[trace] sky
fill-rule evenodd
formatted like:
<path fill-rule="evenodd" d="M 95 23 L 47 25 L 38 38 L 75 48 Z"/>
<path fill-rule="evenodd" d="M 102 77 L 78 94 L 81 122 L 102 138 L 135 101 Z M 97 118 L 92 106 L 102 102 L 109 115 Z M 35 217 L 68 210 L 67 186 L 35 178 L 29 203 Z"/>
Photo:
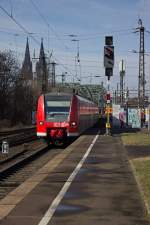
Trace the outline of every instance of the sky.
<path fill-rule="evenodd" d="M 111 35 L 113 36 L 115 52 L 115 62 L 113 76 L 111 79 L 111 87 L 115 90 L 119 79 L 119 62 L 123 59 L 126 65 L 126 69 L 125 82 L 129 89 L 137 89 L 138 81 L 138 54 L 130 52 L 133 50 L 139 51 L 139 34 L 133 32 L 138 26 L 138 19 L 141 18 L 146 29 L 150 31 L 150 21 L 149 17 L 150 7 L 150 0 L 126 0 L 124 1 L 118 0 L 47 0 L 0 0 L 0 50 L 11 49 L 21 62 L 23 60 L 27 36 L 29 36 L 29 40 L 31 56 L 33 59 L 33 52 L 35 52 L 36 59 L 39 55 L 40 43 L 42 37 L 44 40 L 45 51 L 48 57 L 52 52 L 52 58 L 57 63 L 56 68 L 56 77 L 57 81 L 61 80 L 61 74 L 66 72 L 66 81 L 70 82 L 79 80 L 81 74 L 81 84 L 88 83 L 99 84 L 103 81 L 105 86 L 107 84 L 103 65 L 103 55 L 105 40 L 105 36 Z M 146 86 L 147 90 L 150 86 L 150 55 L 145 54 Z M 145 32 L 145 51 L 150 53 L 150 33 Z M 77 55 L 77 43 L 79 46 L 80 66 L 75 64 L 75 58 Z M 12 19 L 13 18 L 27 30 L 32 36 L 27 35 Z M 70 37 L 69 34 L 78 35 L 75 37 Z M 73 38 L 80 41 L 72 41 Z M 12 16 L 11 19 L 6 12 Z M 34 65 L 36 60 L 32 60 Z"/>

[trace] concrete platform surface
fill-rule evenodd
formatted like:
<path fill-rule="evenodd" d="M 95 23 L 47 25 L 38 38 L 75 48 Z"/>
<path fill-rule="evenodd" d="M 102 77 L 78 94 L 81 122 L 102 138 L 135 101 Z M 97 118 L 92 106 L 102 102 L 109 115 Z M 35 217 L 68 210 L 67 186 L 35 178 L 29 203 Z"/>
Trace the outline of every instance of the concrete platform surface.
<path fill-rule="evenodd" d="M 146 216 L 143 203 L 134 178 L 124 149 L 120 140 L 119 136 L 107 136 L 99 135 L 99 136 L 89 154 L 85 158 L 83 164 L 72 181 L 66 181 L 84 155 L 89 147 L 94 138 L 97 131 L 93 129 L 91 134 L 88 133 L 82 136 L 66 149 L 60 152 L 58 165 L 54 166 L 53 158 L 49 164 L 39 171 L 39 176 L 42 175 L 42 179 L 38 179 L 38 175 L 34 177 L 33 182 L 37 182 L 33 189 L 27 192 L 27 195 L 23 197 L 20 201 L 15 200 L 15 192 L 10 199 L 10 203 L 7 199 L 2 203 L 0 203 L 0 207 L 4 208 L 8 206 L 9 213 L 1 220 L 0 225 L 47 225 L 45 224 L 52 225 L 148 225 L 149 223 Z M 64 187 L 64 184 L 70 182 L 64 196 L 61 196 L 62 199 L 54 211 L 54 214 L 50 217 L 48 213 L 40 224 L 41 220 L 62 188 Z M 32 178 L 30 178 L 30 186 L 32 182 Z M 18 199 L 18 194 L 16 194 L 16 199 Z M 11 205 L 16 206 L 11 208 Z M 52 166 L 51 170 L 48 168 Z"/>

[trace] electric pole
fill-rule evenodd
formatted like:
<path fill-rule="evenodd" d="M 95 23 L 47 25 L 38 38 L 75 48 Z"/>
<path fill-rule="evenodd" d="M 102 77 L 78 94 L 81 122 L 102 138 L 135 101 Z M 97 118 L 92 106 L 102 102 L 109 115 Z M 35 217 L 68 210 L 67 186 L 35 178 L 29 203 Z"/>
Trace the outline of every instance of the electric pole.
<path fill-rule="evenodd" d="M 116 103 L 118 104 L 119 103 L 118 99 L 119 87 L 119 83 L 117 83 L 117 87 L 116 94 L 117 98 L 115 99 L 117 99 Z"/>
<path fill-rule="evenodd" d="M 55 70 L 56 63 L 55 62 L 51 62 L 53 63 L 50 63 L 52 67 L 51 68 L 51 86 L 54 87 L 55 87 L 56 83 L 56 79 Z"/>
<path fill-rule="evenodd" d="M 142 21 L 143 20 L 139 19 L 138 24 L 139 25 L 135 32 L 139 32 L 140 36 L 140 40 L 139 53 L 139 68 L 138 85 L 138 107 L 142 109 L 143 109 L 145 115 L 145 57 L 144 53 L 145 55 L 144 36 L 145 29 L 142 23 Z"/>
<path fill-rule="evenodd" d="M 120 103 L 122 107 L 124 104 L 124 84 L 125 70 L 125 65 L 124 60 L 121 60 L 119 64 L 120 79 Z"/>

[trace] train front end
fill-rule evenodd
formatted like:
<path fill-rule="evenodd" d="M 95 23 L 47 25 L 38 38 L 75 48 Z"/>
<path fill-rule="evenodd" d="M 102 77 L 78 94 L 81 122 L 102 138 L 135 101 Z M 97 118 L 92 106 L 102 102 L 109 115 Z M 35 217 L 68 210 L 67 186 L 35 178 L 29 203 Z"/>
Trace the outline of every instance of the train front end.
<path fill-rule="evenodd" d="M 67 132 L 69 125 L 69 118 L 70 108 L 72 97 L 71 95 L 65 95 L 58 93 L 60 94 L 49 94 L 41 95 L 38 100 L 37 115 L 37 136 L 42 137 L 48 142 L 48 144 L 62 145 L 66 142 L 67 136 Z"/>

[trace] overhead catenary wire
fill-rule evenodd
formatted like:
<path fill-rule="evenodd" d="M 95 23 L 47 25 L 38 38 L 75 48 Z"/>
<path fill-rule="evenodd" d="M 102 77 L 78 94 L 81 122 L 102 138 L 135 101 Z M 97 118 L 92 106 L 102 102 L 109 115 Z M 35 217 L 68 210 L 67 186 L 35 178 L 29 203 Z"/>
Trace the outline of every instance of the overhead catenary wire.
<path fill-rule="evenodd" d="M 33 35 L 33 33 L 28 31 L 23 25 L 19 22 L 6 10 L 1 6 L 0 7 L 5 13 L 5 15 L 6 13 L 8 17 L 9 15 L 10 19 L 12 19 L 24 32 L 25 33 L 28 35 L 39 45 L 40 43 Z M 66 68 L 68 67 L 60 62 L 61 60 L 54 58 L 61 67 L 66 70 L 70 72 L 69 73 L 73 74 L 72 73 L 69 68 Z M 117 30 L 119 31 L 115 30 L 117 31 L 113 31 L 119 34 L 119 32 L 122 33 L 120 32 L 125 32 L 125 30 Z M 32 2 L 34 1 L 32 0 L 31 0 Z M 71 70 L 73 71 L 72 68 Z M 62 42 L 62 39 L 61 40 Z"/>
<path fill-rule="evenodd" d="M 57 33 L 53 27 L 48 23 L 46 18 L 45 17 L 41 12 L 39 8 L 36 3 L 32 0 L 29 0 L 33 6 L 34 8 L 37 12 L 48 28 L 48 30 L 51 29 L 51 30 L 54 34 L 57 39 L 64 45 L 65 49 L 67 49 L 69 52 L 71 49 L 69 47 L 64 44 L 62 40 Z M 65 66 L 62 64 L 61 65 L 64 69 L 68 71 L 73 75 L 71 71 Z M 59 60 L 55 58 L 54 57 L 55 61 L 57 61 L 60 66 Z M 49 39 L 49 37 L 47 38 Z M 47 41 L 49 42 L 49 40 Z M 49 43 L 47 44 L 49 45 Z"/>
<path fill-rule="evenodd" d="M 17 24 L 15 25 L 17 25 L 28 35 L 39 45 L 40 43 L 32 34 L 32 32 L 30 32 L 20 23 L 12 16 L 11 17 L 11 13 L 10 15 L 9 13 L 5 8 L 0 5 L 0 9 L 12 20 Z"/>
<path fill-rule="evenodd" d="M 95 39 L 102 37 L 105 37 L 107 32 L 103 33 L 105 32 L 100 32 L 102 33 L 90 34 L 84 34 L 86 35 L 81 34 L 77 34 L 78 37 L 80 41 L 84 41 L 88 40 Z M 112 36 L 112 34 L 127 35 L 132 34 L 133 28 L 130 28 L 130 29 L 114 30 L 109 31 L 108 34 L 109 32 Z M 69 36 L 68 34 L 64 34 L 64 36 Z M 63 40 L 68 40 L 66 39 L 65 39 Z"/>
<path fill-rule="evenodd" d="M 70 51 L 70 48 L 66 45 L 63 43 L 62 39 L 52 26 L 51 27 L 50 23 L 48 23 L 46 18 L 45 17 L 41 12 L 38 6 L 33 0 L 29 0 L 33 6 L 34 8 L 37 12 L 46 25 L 47 25 L 48 29 L 52 29 L 51 30 L 54 34 L 57 39 L 62 43 L 60 44 L 63 44 L 65 48 L 66 49 Z"/>
<path fill-rule="evenodd" d="M 82 64 L 82 67 L 86 67 L 97 68 L 103 68 L 103 65 L 86 65 Z M 136 66 L 127 66 L 127 70 L 129 68 L 133 68 L 134 69 L 139 67 L 135 65 Z M 74 66 L 74 64 L 62 64 L 65 66 Z M 114 67 L 118 68 L 118 66 L 116 66 Z M 59 65 L 61 65 L 60 63 Z"/>
<path fill-rule="evenodd" d="M 4 7 L 0 5 L 0 9 L 13 21 L 16 25 L 20 27 L 20 30 L 21 28 L 24 32 L 25 33 L 30 37 L 31 37 L 34 42 L 40 46 L 41 43 L 31 34 L 34 34 L 26 29 L 28 28 L 26 28 L 19 22 L 13 17 L 11 15 Z M 66 68 L 68 67 L 64 66 L 62 66 L 64 65 L 60 63 L 63 68 L 68 71 L 72 74 L 70 70 Z M 59 60 L 55 58 L 56 61 L 61 62 Z"/>
<path fill-rule="evenodd" d="M 56 32 L 53 27 L 51 27 L 46 18 L 41 12 L 41 11 L 38 6 L 37 3 L 34 2 L 34 0 L 29 0 L 33 6 L 36 11 L 37 11 L 39 15 L 42 19 L 48 28 L 49 30 L 50 28 L 55 35 L 58 40 L 61 41 L 67 50 L 70 50 L 70 48 L 63 43 L 62 40 Z M 117 33 L 122 32 L 130 31 L 129 35 L 130 34 L 132 29 L 123 29 L 121 30 L 113 31 L 113 33 Z M 99 33 L 98 36 L 94 37 L 87 38 L 89 37 L 84 38 L 80 38 L 80 40 L 87 40 L 92 39 L 99 38 Z M 81 63 L 79 63 L 80 73 L 80 77 L 81 75 Z M 48 39 L 49 41 L 49 38 Z"/>
<path fill-rule="evenodd" d="M 86 41 L 94 39 L 97 39 L 101 37 L 102 38 L 106 37 L 105 36 L 105 34 L 103 34 L 101 35 L 92 36 L 90 37 L 80 38 L 80 41 Z M 118 35 L 124 35 L 122 36 L 126 35 L 130 35 L 133 33 L 129 32 L 128 33 L 124 32 L 126 33 L 122 33 Z"/>

